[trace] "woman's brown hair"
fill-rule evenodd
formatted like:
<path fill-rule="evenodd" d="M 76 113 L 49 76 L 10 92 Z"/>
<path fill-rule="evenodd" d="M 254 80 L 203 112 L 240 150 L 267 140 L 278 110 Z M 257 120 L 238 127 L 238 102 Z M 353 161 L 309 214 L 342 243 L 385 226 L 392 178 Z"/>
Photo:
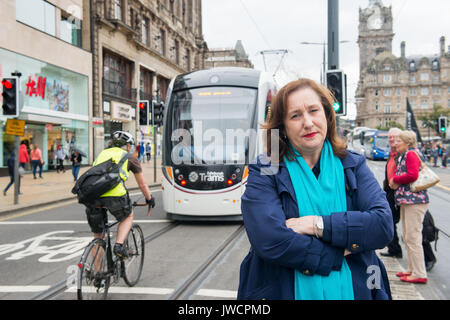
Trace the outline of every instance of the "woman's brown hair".
<path fill-rule="evenodd" d="M 278 91 L 272 102 L 267 116 L 266 123 L 262 125 L 262 128 L 267 130 L 267 153 L 271 160 L 277 162 L 282 162 L 285 156 L 290 160 L 294 160 L 294 155 L 293 150 L 289 147 L 284 124 L 284 120 L 286 116 L 288 99 L 291 94 L 296 91 L 305 88 L 309 88 L 315 91 L 319 97 L 325 112 L 327 123 L 327 137 L 330 142 L 335 155 L 342 159 L 347 155 L 347 146 L 344 140 L 339 137 L 336 128 L 336 120 L 335 113 L 332 106 L 335 100 L 332 93 L 328 89 L 312 80 L 304 78 L 300 78 L 287 84 Z M 278 159 L 272 159 L 271 140 L 272 130 L 279 130 L 278 137 L 279 143 Z M 274 137 L 278 136 L 274 133 Z"/>

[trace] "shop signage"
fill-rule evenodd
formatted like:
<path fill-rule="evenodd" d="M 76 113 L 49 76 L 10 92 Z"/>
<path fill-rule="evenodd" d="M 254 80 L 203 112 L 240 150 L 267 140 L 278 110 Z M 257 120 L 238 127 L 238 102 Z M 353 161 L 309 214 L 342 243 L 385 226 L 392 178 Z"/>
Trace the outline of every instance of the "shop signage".
<path fill-rule="evenodd" d="M 30 75 L 26 84 L 26 92 L 25 94 L 31 97 L 34 96 L 38 96 L 42 98 L 43 99 L 45 99 L 45 95 L 46 83 L 47 80 L 46 77 L 39 76 L 37 81 L 36 83 L 35 78 L 33 75 L 33 79 Z"/>
<path fill-rule="evenodd" d="M 111 119 L 114 120 L 126 122 L 132 121 L 132 107 L 129 105 L 127 105 L 119 103 L 113 101 L 112 103 L 111 101 Z"/>
<path fill-rule="evenodd" d="M 47 123 L 45 127 L 47 131 L 51 131 L 53 129 L 53 125 L 49 123 Z"/>
<path fill-rule="evenodd" d="M 24 136 L 25 124 L 25 120 L 9 119 L 7 119 L 6 125 L 5 134 L 12 135 L 20 136 Z"/>
<path fill-rule="evenodd" d="M 103 125 L 103 119 L 101 118 L 93 118 L 92 121 L 92 123 L 94 127 L 98 127 Z"/>

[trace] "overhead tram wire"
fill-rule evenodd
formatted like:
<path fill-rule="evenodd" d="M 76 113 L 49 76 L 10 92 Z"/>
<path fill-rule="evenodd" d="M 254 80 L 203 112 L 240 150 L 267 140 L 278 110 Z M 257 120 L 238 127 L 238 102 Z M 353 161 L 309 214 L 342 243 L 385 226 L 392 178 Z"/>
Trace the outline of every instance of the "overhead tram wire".
<path fill-rule="evenodd" d="M 242 6 L 246 12 L 252 22 L 257 30 L 261 37 L 264 41 L 266 44 L 268 48 L 272 49 L 272 47 L 264 35 L 261 31 L 258 25 L 254 19 L 253 18 L 246 6 L 244 4 L 242 0 L 240 0 L 240 2 Z"/>

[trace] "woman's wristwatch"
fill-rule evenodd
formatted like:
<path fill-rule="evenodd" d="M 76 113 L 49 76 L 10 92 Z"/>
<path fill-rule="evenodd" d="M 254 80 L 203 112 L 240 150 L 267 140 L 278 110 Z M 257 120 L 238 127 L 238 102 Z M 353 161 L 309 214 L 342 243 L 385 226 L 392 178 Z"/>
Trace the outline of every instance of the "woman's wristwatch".
<path fill-rule="evenodd" d="M 323 231 L 324 227 L 323 223 L 323 219 L 321 216 L 317 216 L 315 220 L 314 226 L 315 236 L 318 238 L 322 238 L 323 236 Z"/>

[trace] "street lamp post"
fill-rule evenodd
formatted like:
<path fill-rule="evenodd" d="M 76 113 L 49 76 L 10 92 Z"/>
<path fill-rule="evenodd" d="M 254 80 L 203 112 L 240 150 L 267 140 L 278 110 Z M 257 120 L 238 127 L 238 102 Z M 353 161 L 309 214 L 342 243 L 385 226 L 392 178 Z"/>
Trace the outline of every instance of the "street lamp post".
<path fill-rule="evenodd" d="M 321 82 L 324 86 L 325 84 L 326 65 L 326 50 L 327 42 L 309 42 L 303 41 L 305 42 L 300 42 L 300 44 L 309 45 L 322 45 L 323 47 L 323 67 L 321 79 Z M 351 41 L 346 40 L 341 40 L 343 41 L 339 41 L 339 43 L 347 43 Z"/>

